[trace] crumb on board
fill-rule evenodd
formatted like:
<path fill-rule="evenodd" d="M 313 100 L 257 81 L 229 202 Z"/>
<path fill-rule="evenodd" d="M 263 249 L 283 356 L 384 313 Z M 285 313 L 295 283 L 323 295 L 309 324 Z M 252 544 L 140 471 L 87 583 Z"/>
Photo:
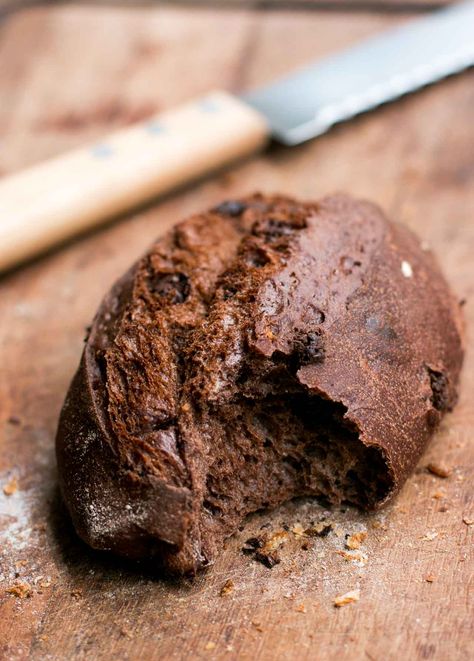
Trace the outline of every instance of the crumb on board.
<path fill-rule="evenodd" d="M 264 552 L 266 551 L 260 551 L 256 552 L 255 557 L 254 555 L 255 560 L 259 562 L 269 569 L 271 569 L 275 566 L 281 562 L 281 558 L 277 550 L 272 551 Z"/>
<path fill-rule="evenodd" d="M 464 516 L 462 520 L 465 525 L 469 526 L 474 525 L 474 516 Z"/>
<path fill-rule="evenodd" d="M 296 523 L 291 530 L 295 536 L 304 536 L 305 534 L 305 530 L 301 523 Z"/>
<path fill-rule="evenodd" d="M 306 607 L 304 603 L 302 603 L 298 605 L 295 610 L 296 610 L 296 612 L 305 614 L 306 612 Z"/>
<path fill-rule="evenodd" d="M 425 535 L 420 538 L 423 541 L 432 541 L 436 538 L 438 537 L 438 532 L 434 531 L 428 531 Z"/>
<path fill-rule="evenodd" d="M 279 530 L 270 536 L 265 536 L 255 537 L 247 539 L 242 550 L 244 553 L 251 554 L 253 553 L 254 559 L 270 569 L 281 562 L 279 550 L 287 541 L 289 537 L 287 532 L 283 530 Z"/>
<path fill-rule="evenodd" d="M 323 521 L 317 524 L 311 526 L 304 530 L 304 534 L 308 537 L 326 537 L 330 533 L 333 528 L 333 523 L 328 523 Z"/>
<path fill-rule="evenodd" d="M 288 539 L 288 534 L 286 531 L 280 530 L 271 535 L 265 542 L 262 548 L 266 550 L 271 551 L 279 549 Z"/>
<path fill-rule="evenodd" d="M 219 596 L 225 596 L 233 592 L 235 585 L 233 580 L 232 579 L 228 579 L 223 585 L 220 590 L 219 594 L 221 595 Z"/>
<path fill-rule="evenodd" d="M 355 589 L 334 598 L 334 606 L 338 608 L 342 607 L 348 604 L 354 603 L 359 601 L 360 597 L 360 589 Z"/>
<path fill-rule="evenodd" d="M 210 651 L 215 649 L 217 644 L 212 641 L 208 641 L 205 646 L 204 648 L 206 651 Z"/>
<path fill-rule="evenodd" d="M 351 550 L 355 550 L 360 548 L 360 547 L 367 538 L 367 531 L 360 531 L 348 536 L 346 540 L 346 547 Z"/>
<path fill-rule="evenodd" d="M 368 561 L 368 556 L 364 553 L 357 549 L 355 550 L 336 550 L 335 553 L 341 556 L 347 561 L 353 562 L 359 566 L 365 566 Z"/>
<path fill-rule="evenodd" d="M 7 496 L 11 496 L 18 491 L 18 481 L 16 477 L 17 476 L 12 476 L 9 480 L 3 487 L 3 493 Z"/>
<path fill-rule="evenodd" d="M 254 628 L 259 632 L 262 633 L 264 630 L 260 622 L 258 621 L 252 621 L 251 623 Z"/>
<path fill-rule="evenodd" d="M 438 500 L 440 500 L 446 497 L 446 493 L 445 492 L 441 490 L 437 490 L 432 494 L 432 498 Z"/>
<path fill-rule="evenodd" d="M 14 596 L 21 599 L 28 598 L 32 596 L 32 589 L 30 585 L 26 582 L 19 581 L 6 589 L 6 593 Z"/>
<path fill-rule="evenodd" d="M 452 468 L 441 462 L 431 462 L 427 464 L 426 469 L 432 474 L 438 477 L 445 479 L 449 477 L 452 472 Z"/>
<path fill-rule="evenodd" d="M 247 554 L 251 554 L 255 552 L 259 548 L 263 546 L 265 542 L 263 537 L 252 537 L 247 539 L 244 543 L 244 545 L 241 549 L 243 553 Z"/>
<path fill-rule="evenodd" d="M 424 577 L 424 580 L 429 583 L 433 583 L 436 579 L 436 578 L 433 574 L 429 574 Z"/>

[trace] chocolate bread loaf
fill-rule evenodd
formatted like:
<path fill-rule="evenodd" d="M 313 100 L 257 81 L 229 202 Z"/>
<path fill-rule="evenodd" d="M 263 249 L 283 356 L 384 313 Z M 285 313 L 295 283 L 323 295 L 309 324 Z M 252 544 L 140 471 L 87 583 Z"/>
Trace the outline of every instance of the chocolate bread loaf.
<path fill-rule="evenodd" d="M 158 241 L 115 285 L 103 301 L 94 320 L 79 367 L 62 410 L 56 443 L 61 489 L 79 535 L 94 548 L 110 550 L 132 558 L 151 557 L 172 573 L 191 573 L 211 563 L 224 542 L 248 513 L 303 495 L 323 496 L 334 504 L 346 501 L 369 510 L 383 505 L 399 490 L 445 412 L 453 407 L 462 357 L 460 311 L 435 261 L 407 228 L 388 221 L 376 206 L 341 195 L 303 204 L 287 198 L 256 195 L 244 200 L 227 202 L 180 224 Z"/>

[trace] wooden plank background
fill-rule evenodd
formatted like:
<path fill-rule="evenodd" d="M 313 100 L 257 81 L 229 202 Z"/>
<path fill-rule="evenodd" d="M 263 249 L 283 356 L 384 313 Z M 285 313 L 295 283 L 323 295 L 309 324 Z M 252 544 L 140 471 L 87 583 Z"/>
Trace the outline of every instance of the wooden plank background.
<path fill-rule="evenodd" d="M 409 659 L 466 660 L 474 658 L 473 556 L 474 388 L 472 325 L 474 318 L 474 138 L 472 120 L 474 93 L 472 72 L 464 74 L 337 128 L 324 137 L 293 150 L 277 148 L 172 196 L 0 279 L 0 660 L 114 659 L 373 660 Z M 136 566 L 88 550 L 74 535 L 57 493 L 53 445 L 57 418 L 67 386 L 79 360 L 84 330 L 105 290 L 153 239 L 181 217 L 230 197 L 258 189 L 311 197 L 342 189 L 379 202 L 391 216 L 408 224 L 433 247 L 459 296 L 467 299 L 468 349 L 459 406 L 448 418 L 394 505 L 370 517 L 349 508 L 327 512 L 336 529 L 304 551 L 297 527 L 320 517 L 325 509 L 313 501 L 292 503 L 273 513 L 254 516 L 230 542 L 215 566 L 192 581 L 171 581 L 155 575 L 150 567 Z M 253 11 L 176 8 L 121 9 L 71 6 L 22 10 L 0 24 L 0 174 L 6 174 L 216 86 L 235 90 L 253 85 L 410 18 L 412 14 Z M 239 552 L 244 541 L 264 525 L 273 530 L 291 528 L 281 563 L 271 571 Z M 344 560 L 344 535 L 365 528 L 368 533 L 360 563 Z M 358 587 L 361 601 L 340 609 L 333 608 L 334 597 Z M 424 469 L 429 461 L 445 462 L 452 470 L 447 480 L 434 476 Z M 235 589 L 221 597 L 221 587 L 231 578 Z"/>

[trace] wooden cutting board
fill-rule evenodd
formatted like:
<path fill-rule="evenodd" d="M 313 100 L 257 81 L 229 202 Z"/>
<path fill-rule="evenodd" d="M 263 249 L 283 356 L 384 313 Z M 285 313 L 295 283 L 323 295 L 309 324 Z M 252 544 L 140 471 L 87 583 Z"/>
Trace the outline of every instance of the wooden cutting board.
<path fill-rule="evenodd" d="M 474 320 L 474 90 L 472 73 L 467 73 L 340 127 L 312 143 L 290 150 L 278 148 L 176 194 L 0 279 L 0 659 L 130 659 L 339 659 L 470 659 L 474 658 L 473 521 L 474 362 L 471 327 Z M 69 382 L 79 360 L 85 328 L 106 289 L 158 234 L 191 212 L 257 189 L 314 198 L 331 191 L 344 190 L 378 201 L 392 217 L 408 224 L 433 247 L 459 296 L 464 299 L 469 336 L 461 397 L 394 505 L 370 517 L 349 508 L 327 512 L 314 501 L 295 502 L 275 512 L 256 515 L 232 538 L 215 566 L 192 581 L 170 581 L 155 575 L 152 570 L 90 551 L 75 536 L 58 496 L 53 448 L 57 417 Z M 239 88 L 256 84 L 409 18 L 408 14 L 384 12 L 255 11 L 176 8 L 119 9 L 70 6 L 23 10 L 0 23 L 0 174 L 6 174 L 214 87 Z M 270 570 L 240 552 L 244 541 L 262 528 L 268 533 L 288 529 L 281 563 Z M 300 531 L 324 515 L 334 524 L 329 536 L 307 541 Z M 367 536 L 355 558 L 346 555 L 346 534 L 366 530 Z M 360 601 L 335 609 L 334 598 L 358 588 Z M 426 471 L 429 461 L 446 464 L 451 472 L 445 480 Z"/>

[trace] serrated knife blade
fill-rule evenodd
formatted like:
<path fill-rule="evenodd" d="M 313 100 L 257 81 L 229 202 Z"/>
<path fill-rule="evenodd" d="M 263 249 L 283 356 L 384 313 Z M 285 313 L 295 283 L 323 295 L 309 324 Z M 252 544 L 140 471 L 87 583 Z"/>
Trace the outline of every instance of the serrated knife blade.
<path fill-rule="evenodd" d="M 381 34 L 349 49 L 326 58 L 269 85 L 243 95 L 242 99 L 265 117 L 275 140 L 288 145 L 295 145 L 322 134 L 335 124 L 413 91 L 466 68 L 474 64 L 474 2 L 468 1 L 436 12 L 429 16 Z"/>

